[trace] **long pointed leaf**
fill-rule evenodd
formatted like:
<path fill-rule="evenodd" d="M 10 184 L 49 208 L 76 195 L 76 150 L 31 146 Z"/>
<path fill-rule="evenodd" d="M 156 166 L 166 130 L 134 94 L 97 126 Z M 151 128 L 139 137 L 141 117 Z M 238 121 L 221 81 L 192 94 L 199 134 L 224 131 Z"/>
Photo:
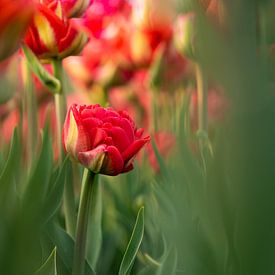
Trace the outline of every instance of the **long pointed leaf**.
<path fill-rule="evenodd" d="M 43 265 L 39 268 L 35 274 L 36 275 L 57 275 L 56 258 L 56 247 L 55 247 L 50 255 Z"/>
<path fill-rule="evenodd" d="M 136 256 L 140 246 L 144 233 L 144 207 L 141 207 L 139 211 L 137 216 L 135 225 L 129 242 L 122 260 L 119 271 L 119 275 L 128 275 L 132 267 Z"/>
<path fill-rule="evenodd" d="M 61 168 L 60 168 L 58 176 L 52 188 L 47 196 L 46 201 L 44 205 L 44 209 L 42 215 L 44 223 L 47 223 L 55 214 L 61 205 L 62 201 L 63 189 L 64 191 L 65 178 L 66 170 L 68 166 L 68 158 L 66 158 Z"/>
<path fill-rule="evenodd" d="M 13 188 L 15 183 L 15 178 L 18 174 L 14 171 L 18 171 L 19 166 L 20 162 L 19 159 L 21 154 L 21 150 L 19 140 L 17 129 L 15 129 L 13 135 L 10 147 L 10 151 L 8 157 L 8 159 L 0 176 L 0 198 L 1 198 L 0 202 L 3 203 L 9 197 L 7 193 L 10 188 Z"/>
<path fill-rule="evenodd" d="M 72 269 L 73 257 L 74 245 L 74 241 L 63 229 L 56 225 L 51 224 L 48 229 L 48 235 L 51 240 L 57 248 L 57 254 L 58 254 L 67 270 L 71 273 Z M 85 275 L 96 275 L 95 271 L 92 268 L 88 263 L 86 260 L 85 269 Z"/>

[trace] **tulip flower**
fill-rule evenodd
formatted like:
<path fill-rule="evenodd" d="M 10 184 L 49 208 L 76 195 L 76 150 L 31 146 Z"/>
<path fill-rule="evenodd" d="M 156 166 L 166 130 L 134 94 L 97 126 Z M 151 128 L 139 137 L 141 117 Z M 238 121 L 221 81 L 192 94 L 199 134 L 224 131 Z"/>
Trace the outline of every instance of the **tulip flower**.
<path fill-rule="evenodd" d="M 28 0 L 16 0 L 18 1 L 10 0 L 1 0 L 0 3 L 0 61 L 4 59 L 14 53 L 18 47 L 19 42 L 26 29 L 34 11 L 34 5 L 32 1 Z"/>
<path fill-rule="evenodd" d="M 139 66 L 146 66 L 150 65 L 153 59 L 154 54 L 159 45 L 168 43 L 172 37 L 172 23 L 175 16 L 175 8 L 172 2 L 163 0 L 159 1 L 151 0 L 141 0 L 139 1 L 134 1 L 133 5 L 132 20 L 134 25 L 130 41 L 131 56 L 134 63 Z"/>
<path fill-rule="evenodd" d="M 105 86 L 104 87 L 127 81 L 131 78 L 132 69 L 133 71 L 130 53 L 129 38 L 131 34 L 131 30 L 129 27 L 127 15 L 123 12 L 129 8 L 129 3 L 125 4 L 125 1 L 115 1 L 111 6 L 111 1 L 99 1 L 95 0 L 86 13 L 83 19 L 74 21 L 80 29 L 87 33 L 90 37 L 89 42 L 84 48 L 80 57 L 69 57 L 64 63 L 65 68 L 79 86 L 89 87 L 95 83 Z M 76 65 L 79 70 L 74 70 Z"/>
<path fill-rule="evenodd" d="M 137 129 L 134 122 L 125 111 L 117 112 L 111 108 L 104 108 L 97 104 L 88 106 L 84 105 L 78 105 L 74 104 L 70 108 L 67 114 L 63 129 L 63 143 L 66 153 L 73 159 L 79 162 L 95 174 L 102 174 L 114 176 L 124 172 L 130 171 L 133 167 L 133 159 L 143 146 L 150 140 L 149 136 L 142 138 L 143 129 Z"/>
<path fill-rule="evenodd" d="M 176 14 L 175 1 L 159 0 L 160 1 L 152 0 L 140 0 L 133 2 L 133 20 L 135 25 L 140 29 L 150 29 L 168 31 L 168 33 L 173 21 Z"/>
<path fill-rule="evenodd" d="M 86 41 L 86 36 L 74 28 L 70 19 L 65 16 L 63 7 L 61 1 L 55 0 L 56 7 L 53 3 L 47 5 L 43 3 L 37 3 L 37 11 L 30 26 L 27 31 L 25 38 L 26 43 L 38 57 L 42 59 L 57 58 L 61 59 L 70 55 L 78 54 L 82 49 Z"/>
<path fill-rule="evenodd" d="M 61 3 L 63 11 L 64 11 L 66 16 L 70 18 L 71 17 L 80 17 L 88 7 L 90 5 L 91 1 L 92 0 L 61 0 Z M 54 0 L 44 0 L 41 2 L 47 5 L 47 6 L 51 7 L 51 9 L 57 10 L 58 8 L 58 1 Z"/>

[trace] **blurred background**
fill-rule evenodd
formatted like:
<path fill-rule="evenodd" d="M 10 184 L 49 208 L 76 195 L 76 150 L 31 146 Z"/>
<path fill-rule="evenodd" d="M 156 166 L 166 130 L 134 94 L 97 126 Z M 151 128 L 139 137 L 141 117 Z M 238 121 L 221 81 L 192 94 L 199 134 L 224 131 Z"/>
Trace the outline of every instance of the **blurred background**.
<path fill-rule="evenodd" d="M 59 89 L 58 76 L 69 108 L 71 104 L 99 104 L 127 112 L 152 140 L 136 157 L 134 171 L 114 177 L 100 175 L 98 187 L 93 190 L 94 199 L 88 228 L 87 253 L 85 274 L 117 275 L 140 207 L 145 206 L 144 233 L 141 244 L 128 274 L 247 275 L 270 275 L 275 273 L 275 122 L 275 0 L 94 0 L 88 3 L 82 11 L 74 15 L 65 8 L 61 17 L 54 5 L 62 1 L 41 0 L 61 21 L 48 19 L 49 26 L 42 20 L 34 20 L 37 13 L 34 0 L 4 0 L 0 5 L 0 165 L 0 274 L 71 274 L 74 242 L 74 235 L 65 220 L 66 205 L 63 198 L 69 184 L 72 188 L 71 213 L 74 222 L 77 214 L 83 167 L 67 160 L 60 162 L 57 113 L 54 91 Z M 23 44 L 31 50 L 31 54 L 21 48 Z M 61 67 L 56 75 L 56 62 Z"/>

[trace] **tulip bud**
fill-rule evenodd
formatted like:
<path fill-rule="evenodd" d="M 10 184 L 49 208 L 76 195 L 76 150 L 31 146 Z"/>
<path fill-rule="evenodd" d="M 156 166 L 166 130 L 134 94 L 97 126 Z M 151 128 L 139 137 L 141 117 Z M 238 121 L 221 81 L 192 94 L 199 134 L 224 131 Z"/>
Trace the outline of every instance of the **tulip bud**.
<path fill-rule="evenodd" d="M 195 20 L 194 14 L 190 13 L 187 14 L 183 15 L 182 15 L 178 17 L 175 23 L 174 30 L 174 43 L 176 48 L 179 52 L 179 53 L 188 58 L 193 59 L 195 58 L 195 35 L 194 18 Z"/>
<path fill-rule="evenodd" d="M 66 153 L 73 159 L 79 162 L 84 166 L 93 172 L 108 175 L 117 175 L 124 172 L 130 171 L 133 167 L 133 159 L 143 146 L 151 139 L 148 137 L 142 138 L 143 129 L 137 129 L 133 121 L 126 112 L 117 112 L 111 108 L 104 108 L 97 104 L 88 106 L 84 105 L 79 105 L 73 104 L 69 110 L 63 128 L 63 143 Z"/>
<path fill-rule="evenodd" d="M 34 11 L 34 6 L 32 2 L 28 0 L 20 0 L 16 1 L 8 0 L 1 0 L 0 3 L 0 61 L 14 53 L 18 47 L 19 42 L 21 38 L 25 31 Z"/>
<path fill-rule="evenodd" d="M 63 8 L 60 1 L 57 1 L 57 7 L 47 6 L 44 4 L 37 4 L 37 11 L 35 14 L 32 22 L 26 33 L 25 40 L 26 43 L 38 57 L 42 59 L 57 58 L 63 58 L 72 55 L 78 54 L 82 49 L 87 39 L 85 35 L 73 28 L 72 23 L 70 19 L 68 20 L 64 15 Z"/>

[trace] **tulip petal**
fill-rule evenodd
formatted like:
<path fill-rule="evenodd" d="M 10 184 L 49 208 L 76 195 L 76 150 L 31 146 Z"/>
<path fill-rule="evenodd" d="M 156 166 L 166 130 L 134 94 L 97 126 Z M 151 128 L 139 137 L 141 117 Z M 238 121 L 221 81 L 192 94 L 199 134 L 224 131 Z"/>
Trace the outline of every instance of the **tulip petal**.
<path fill-rule="evenodd" d="M 123 159 L 125 164 L 129 162 L 140 150 L 146 143 L 150 141 L 150 137 L 149 136 L 142 139 L 134 141 L 122 154 Z"/>
<path fill-rule="evenodd" d="M 86 151 L 90 149 L 90 143 L 85 130 L 80 120 L 79 119 L 78 113 L 76 108 L 74 104 L 70 109 L 67 115 L 64 126 L 63 131 L 63 141 L 64 147 L 66 152 L 72 154 L 73 158 L 77 159 L 77 152 Z"/>
<path fill-rule="evenodd" d="M 89 131 L 90 135 L 89 134 L 90 138 L 91 145 L 93 148 L 98 146 L 99 144 L 105 142 L 103 141 L 107 138 L 107 134 L 106 133 L 103 129 L 99 128 L 93 128 Z"/>
<path fill-rule="evenodd" d="M 107 148 L 106 155 L 102 169 L 101 173 L 107 175 L 115 176 L 122 172 L 122 171 L 124 167 L 124 162 L 120 152 L 119 151 L 116 147 L 112 146 L 108 146 Z"/>
<path fill-rule="evenodd" d="M 130 144 L 130 141 L 124 130 L 118 127 L 111 127 L 108 132 L 108 135 L 111 136 L 114 144 L 118 149 L 121 153 L 126 150 L 127 146 L 128 148 Z"/>
<path fill-rule="evenodd" d="M 104 165 L 105 167 L 104 161 L 106 157 L 106 145 L 101 145 L 92 150 L 84 152 L 79 152 L 78 157 L 80 163 L 90 170 L 95 173 L 99 173 Z"/>

